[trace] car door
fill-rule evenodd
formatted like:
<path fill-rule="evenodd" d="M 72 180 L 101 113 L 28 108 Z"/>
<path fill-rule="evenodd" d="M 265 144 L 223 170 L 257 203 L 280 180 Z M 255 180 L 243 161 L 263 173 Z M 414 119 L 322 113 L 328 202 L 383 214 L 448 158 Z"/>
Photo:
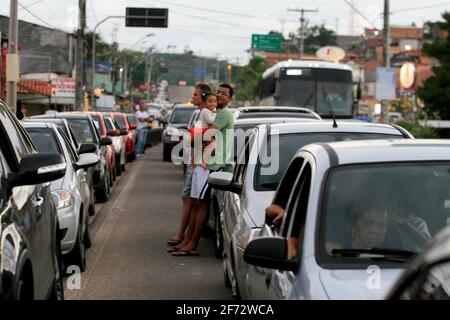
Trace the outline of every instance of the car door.
<path fill-rule="evenodd" d="M 310 188 L 311 174 L 311 165 L 301 157 L 296 157 L 292 161 L 286 171 L 280 183 L 272 203 L 285 208 L 285 213 L 281 226 L 276 226 L 267 220 L 264 224 L 260 233 L 260 237 L 276 237 L 281 236 L 286 238 L 291 237 L 298 237 L 299 229 L 304 223 Z M 296 278 L 294 273 L 281 270 L 275 270 L 254 266 L 250 266 L 247 277 L 247 288 L 250 299 L 286 299 Z M 301 207 L 303 211 L 299 211 Z"/>
<path fill-rule="evenodd" d="M 53 254 L 54 242 L 53 226 L 54 212 L 50 212 L 54 209 L 51 202 L 50 183 L 43 184 L 24 186 L 13 188 L 12 193 L 12 200 L 20 218 L 22 231 L 26 234 L 29 241 L 32 262 L 35 294 L 35 298 L 43 298 L 53 277 Z M 36 151 L 29 137 L 17 120 L 7 112 L 2 109 L 0 113 L 0 120 L 6 131 L 13 150 L 19 163 L 22 156 Z M 14 165 L 10 159 L 10 166 Z"/>

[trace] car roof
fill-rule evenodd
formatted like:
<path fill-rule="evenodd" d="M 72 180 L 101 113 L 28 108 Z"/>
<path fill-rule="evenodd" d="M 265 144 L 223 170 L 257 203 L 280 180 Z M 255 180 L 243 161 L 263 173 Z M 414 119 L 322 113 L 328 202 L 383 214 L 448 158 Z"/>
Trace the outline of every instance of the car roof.
<path fill-rule="evenodd" d="M 333 127 L 333 120 L 323 120 L 321 121 L 300 121 L 281 124 L 272 124 L 271 128 L 273 132 L 274 128 L 278 133 L 282 134 L 306 132 L 350 132 L 373 133 L 395 135 L 402 136 L 401 131 L 392 125 L 368 123 L 366 122 L 344 121 L 337 121 L 337 128 Z"/>
<path fill-rule="evenodd" d="M 450 141 L 434 139 L 382 139 L 378 140 L 359 140 L 312 144 L 305 146 L 303 149 L 315 155 L 326 152 L 333 166 L 337 165 L 365 163 L 415 161 L 450 161 Z"/>
<path fill-rule="evenodd" d="M 33 116 L 34 117 L 29 117 L 22 120 L 24 122 L 42 122 L 60 124 L 67 124 L 67 120 L 63 118 L 36 118 Z"/>
<path fill-rule="evenodd" d="M 47 114 L 34 116 L 34 118 L 39 119 L 39 118 L 46 119 L 63 118 L 67 119 L 68 118 L 83 119 L 90 118 L 90 116 L 88 113 L 82 112 L 57 112 L 59 113 L 51 114 Z"/>
<path fill-rule="evenodd" d="M 235 120 L 235 126 L 237 126 L 255 125 L 255 126 L 263 124 L 274 124 L 278 123 L 295 122 L 314 122 L 321 121 L 316 119 L 310 118 L 304 118 L 282 117 L 267 117 L 265 118 L 247 118 L 239 119 Z"/>
<path fill-rule="evenodd" d="M 319 119 L 321 119 L 320 115 L 310 109 L 301 107 L 277 106 L 255 106 L 251 107 L 245 107 L 237 108 L 238 116 L 239 117 L 241 113 L 246 115 L 255 113 L 260 114 L 274 114 L 279 113 L 279 116 L 288 116 L 289 114 L 308 117 L 313 117 Z"/>
<path fill-rule="evenodd" d="M 174 106 L 173 109 L 173 110 L 178 109 L 196 109 L 195 106 L 186 104 L 178 104 Z"/>
<path fill-rule="evenodd" d="M 22 124 L 24 128 L 35 128 L 52 129 L 56 129 L 56 125 L 52 123 L 45 122 L 25 121 L 21 121 L 21 125 Z"/>

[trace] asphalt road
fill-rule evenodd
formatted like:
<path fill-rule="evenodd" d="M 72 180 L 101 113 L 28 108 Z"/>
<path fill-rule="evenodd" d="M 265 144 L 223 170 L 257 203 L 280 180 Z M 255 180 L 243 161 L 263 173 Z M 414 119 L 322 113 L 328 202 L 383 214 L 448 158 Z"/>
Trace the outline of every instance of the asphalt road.
<path fill-rule="evenodd" d="M 72 290 L 66 288 L 65 295 L 66 299 L 167 299 L 171 300 L 184 299 L 232 299 L 231 291 L 224 286 L 221 261 L 214 257 L 213 240 L 204 238 L 200 241 L 198 257 L 174 257 L 166 252 L 166 241 L 175 233 L 179 222 L 181 202 L 179 195 L 183 180 L 183 173 L 180 167 L 162 161 L 162 149 L 160 145 L 147 150 L 145 155 L 129 165 L 127 170 L 116 183 L 111 199 L 103 205 L 96 205 L 97 213 L 90 222 L 91 233 L 93 244 L 87 255 L 87 270 L 81 274 L 81 288 Z M 70 280 L 73 288 L 73 276 Z"/>

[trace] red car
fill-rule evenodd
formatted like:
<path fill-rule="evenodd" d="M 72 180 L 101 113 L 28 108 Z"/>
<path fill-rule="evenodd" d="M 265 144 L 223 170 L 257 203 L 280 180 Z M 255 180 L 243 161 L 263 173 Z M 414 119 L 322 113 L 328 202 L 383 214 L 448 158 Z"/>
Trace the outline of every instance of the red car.
<path fill-rule="evenodd" d="M 110 185 L 112 186 L 114 181 L 115 181 L 117 176 L 116 167 L 116 159 L 115 155 L 116 153 L 115 148 L 113 144 L 107 146 L 107 168 L 110 179 Z M 102 114 L 99 112 L 88 112 L 94 121 L 98 133 L 101 138 L 108 137 L 108 133 Z"/>
<path fill-rule="evenodd" d="M 136 125 L 129 125 L 127 118 L 125 114 L 120 112 L 112 112 L 111 114 L 114 119 L 121 129 L 126 129 L 127 133 L 126 137 L 127 137 L 126 143 L 127 155 L 127 159 L 132 162 L 135 158 L 135 148 L 136 132 L 135 134 Z"/>
<path fill-rule="evenodd" d="M 133 136 L 134 146 L 136 143 L 137 135 L 136 131 L 137 127 L 137 123 L 136 118 L 134 114 L 126 114 L 126 118 Z M 133 153 L 133 160 L 135 157 L 135 153 Z"/>

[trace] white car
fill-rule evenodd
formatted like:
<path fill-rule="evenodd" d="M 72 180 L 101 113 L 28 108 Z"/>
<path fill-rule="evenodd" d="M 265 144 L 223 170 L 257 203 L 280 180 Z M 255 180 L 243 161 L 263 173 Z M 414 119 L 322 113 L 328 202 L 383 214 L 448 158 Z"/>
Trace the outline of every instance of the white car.
<path fill-rule="evenodd" d="M 250 299 L 383 299 L 392 288 L 413 257 L 420 252 L 425 244 L 450 221 L 450 141 L 441 140 L 388 139 L 390 140 L 353 141 L 311 144 L 298 151 L 286 171 L 272 202 L 285 209 L 279 230 L 268 217 L 261 230 L 245 249 L 244 260 L 251 265 L 245 279 L 245 285 Z"/>
<path fill-rule="evenodd" d="M 54 124 L 42 122 L 21 122 L 37 147 L 38 152 L 55 152 L 60 154 L 65 158 L 67 165 L 65 176 L 63 178 L 51 182 L 51 191 L 57 210 L 60 228 L 62 233 L 61 246 L 62 253 L 67 265 L 74 264 L 79 266 L 81 271 L 84 271 L 86 267 L 86 248 L 90 247 L 91 243 L 88 226 L 89 206 L 91 194 L 87 182 L 85 169 L 95 166 L 99 160 L 98 156 L 93 153 L 88 153 L 77 155 L 70 141 L 61 129 Z"/>
<path fill-rule="evenodd" d="M 310 143 L 352 140 L 377 139 L 393 139 L 414 138 L 411 134 L 404 129 L 390 125 L 372 124 L 360 122 L 339 122 L 336 126 L 333 121 L 310 121 L 304 122 L 264 125 L 258 126 L 248 140 L 238 159 L 233 173 L 214 173 L 210 175 L 209 182 L 214 188 L 228 191 L 224 197 L 224 209 L 221 215 L 222 222 L 225 280 L 227 285 L 232 287 L 234 296 L 245 298 L 249 297 L 246 287 L 246 276 L 249 265 L 243 261 L 244 251 L 248 242 L 258 233 L 263 222 L 265 209 L 270 203 L 280 180 L 292 158 L 299 149 Z M 273 158 L 270 163 L 264 163 L 264 157 L 270 154 L 279 155 L 279 159 Z M 265 171 L 273 171 L 266 174 Z"/>

